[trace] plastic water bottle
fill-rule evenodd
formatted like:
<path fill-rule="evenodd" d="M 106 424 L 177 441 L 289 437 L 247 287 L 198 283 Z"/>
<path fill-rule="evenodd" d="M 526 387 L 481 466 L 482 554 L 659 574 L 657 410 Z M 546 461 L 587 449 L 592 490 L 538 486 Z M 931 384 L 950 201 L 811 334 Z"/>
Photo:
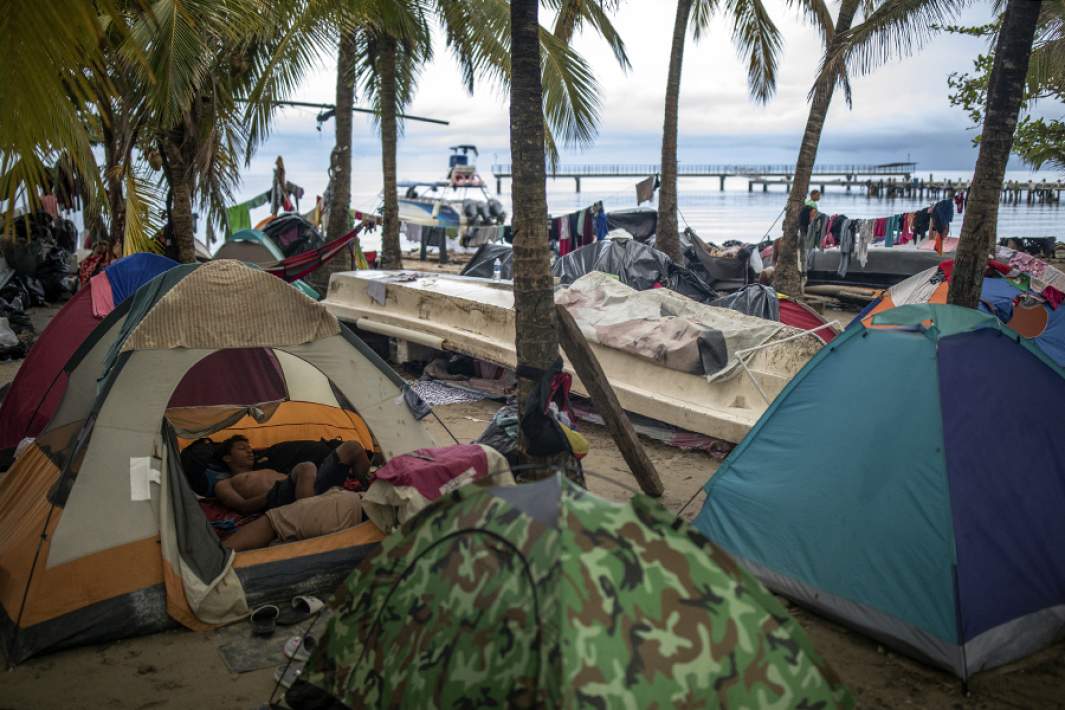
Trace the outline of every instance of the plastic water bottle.
<path fill-rule="evenodd" d="M 493 272 L 492 281 L 500 281 L 501 279 L 502 268 L 501 267 L 501 261 L 498 257 L 494 260 L 493 268 Z"/>

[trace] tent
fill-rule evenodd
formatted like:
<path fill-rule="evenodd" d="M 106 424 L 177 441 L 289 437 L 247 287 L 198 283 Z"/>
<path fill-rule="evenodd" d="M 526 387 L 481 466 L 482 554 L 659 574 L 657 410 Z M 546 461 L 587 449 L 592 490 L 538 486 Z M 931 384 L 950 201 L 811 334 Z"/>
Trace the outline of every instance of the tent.
<path fill-rule="evenodd" d="M 990 261 L 982 285 L 979 309 L 996 315 L 1001 321 L 1022 335 L 1031 339 L 1060 366 L 1065 366 L 1065 304 L 1061 300 L 1065 292 L 1065 273 L 1037 259 L 999 246 L 995 261 Z M 944 261 L 901 282 L 888 290 L 860 315 L 867 328 L 873 316 L 897 306 L 920 303 L 946 304 L 954 260 Z"/>
<path fill-rule="evenodd" d="M 875 328 L 851 327 L 822 350 L 798 373 L 706 485 L 707 500 L 694 525 L 774 590 L 914 656 L 965 677 L 1016 660 L 1065 635 L 1065 468 L 1065 438 L 1061 438 L 1059 410 L 1065 400 L 1065 372 L 1029 341 L 1017 336 L 991 315 L 953 305 L 903 305 L 874 318 Z"/>
<path fill-rule="evenodd" d="M 286 253 L 263 231 L 256 229 L 244 229 L 228 237 L 215 253 L 214 259 L 234 259 L 264 267 L 272 266 L 286 259 Z M 312 287 L 301 280 L 293 281 L 294 286 L 310 298 L 316 299 L 320 298 L 320 294 Z"/>
<path fill-rule="evenodd" d="M 48 424 L 0 482 L 0 629 L 14 663 L 44 650 L 156 631 L 176 622 L 197 630 L 240 619 L 256 604 L 330 588 L 382 535 L 368 523 L 328 536 L 234 554 L 221 546 L 182 473 L 178 451 L 195 436 L 223 438 L 237 428 L 260 447 L 287 440 L 339 436 L 378 450 L 384 458 L 436 443 L 418 418 L 429 411 L 402 379 L 323 307 L 271 275 L 232 260 L 174 267 L 141 287 L 133 298 L 101 322 L 66 364 L 68 382 L 60 404 Z M 283 401 L 206 406 L 172 400 L 197 363 L 235 348 L 267 348 L 282 368 L 287 396 Z"/>
<path fill-rule="evenodd" d="M 178 262 L 154 254 L 140 253 L 117 260 L 93 278 L 89 288 L 80 289 L 59 311 L 41 333 L 12 382 L 0 406 L 0 446 L 9 462 L 15 448 L 23 438 L 36 436 L 48 421 L 58 405 L 66 384 L 65 366 L 73 353 L 99 323 L 102 318 L 127 299 L 139 286 Z"/>
<path fill-rule="evenodd" d="M 349 707 L 560 706 L 621 707 L 685 706 L 716 707 L 835 707 L 852 703 L 850 697 L 779 602 L 720 551 L 654 501 L 639 495 L 625 504 L 604 501 L 558 476 L 522 486 L 464 487 L 433 504 L 383 542 L 379 550 L 352 573 L 335 598 L 336 612 L 301 677 L 285 697 L 291 707 Z"/>

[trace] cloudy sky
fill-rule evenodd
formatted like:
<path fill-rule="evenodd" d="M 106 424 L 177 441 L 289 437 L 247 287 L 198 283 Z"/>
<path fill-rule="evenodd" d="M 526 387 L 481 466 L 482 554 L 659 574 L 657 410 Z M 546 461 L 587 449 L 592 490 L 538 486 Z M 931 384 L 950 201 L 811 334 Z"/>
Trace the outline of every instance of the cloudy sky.
<path fill-rule="evenodd" d="M 766 0 L 784 39 L 775 97 L 764 107 L 748 99 L 745 71 L 730 41 L 728 21 L 719 16 L 712 33 L 686 48 L 680 106 L 680 161 L 685 162 L 793 163 L 808 109 L 806 98 L 820 58 L 819 37 L 784 0 Z M 854 107 L 848 110 L 841 98 L 835 101 L 826 125 L 819 156 L 820 162 L 882 162 L 910 159 L 919 162 L 919 170 L 970 170 L 976 157 L 966 116 L 947 102 L 947 74 L 970 69 L 973 58 L 987 46 L 984 40 L 943 34 L 915 56 L 887 65 L 869 76 L 853 79 Z M 665 83 L 675 4 L 670 0 L 628 0 L 614 21 L 626 44 L 633 68 L 626 73 L 619 68 L 606 44 L 593 36 L 578 37 L 577 48 L 593 67 L 600 86 L 602 106 L 598 137 L 593 147 L 564 154 L 564 162 L 601 163 L 658 163 Z M 400 176 L 415 178 L 442 176 L 449 144 L 476 143 L 481 150 L 481 173 L 494 161 L 509 162 L 507 97 L 497 86 L 482 84 L 471 97 L 464 89 L 454 62 L 441 46 L 434 63 L 423 72 L 416 97 L 408 113 L 450 120 L 450 127 L 408 122 L 399 147 Z M 313 109 L 288 109 L 280 113 L 273 135 L 246 172 L 242 194 L 250 195 L 267 188 L 274 156 L 284 154 L 289 177 L 314 193 L 324 189 L 326 168 L 333 139 L 332 121 L 317 133 Z M 356 119 L 355 192 L 377 193 L 380 173 L 376 133 L 366 115 Z M 332 102 L 335 88 L 335 64 L 330 58 L 307 80 L 294 99 Z M 987 7 L 977 7 L 960 20 L 974 24 L 988 20 Z"/>

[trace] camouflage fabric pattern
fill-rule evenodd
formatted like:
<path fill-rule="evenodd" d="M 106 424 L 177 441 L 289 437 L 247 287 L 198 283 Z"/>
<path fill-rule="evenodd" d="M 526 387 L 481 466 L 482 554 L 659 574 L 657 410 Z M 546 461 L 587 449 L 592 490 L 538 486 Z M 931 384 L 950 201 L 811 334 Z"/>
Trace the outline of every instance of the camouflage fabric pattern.
<path fill-rule="evenodd" d="M 383 542 L 380 550 L 351 575 L 332 603 L 338 609 L 302 677 L 352 707 L 537 707 L 668 708 L 675 707 L 824 708 L 852 706 L 852 699 L 780 604 L 726 555 L 655 502 L 639 496 L 626 505 L 607 502 L 558 477 L 525 486 L 536 497 L 555 496 L 555 519 L 537 518 L 484 488 L 467 487 L 439 500 Z"/>

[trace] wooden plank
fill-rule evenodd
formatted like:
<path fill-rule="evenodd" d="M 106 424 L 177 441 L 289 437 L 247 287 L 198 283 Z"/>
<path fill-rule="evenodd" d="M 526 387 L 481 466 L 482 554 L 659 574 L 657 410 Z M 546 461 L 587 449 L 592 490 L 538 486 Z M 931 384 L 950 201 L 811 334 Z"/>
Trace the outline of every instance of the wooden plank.
<path fill-rule="evenodd" d="M 622 408 L 597 359 L 576 322 L 563 306 L 556 305 L 559 327 L 560 342 L 575 371 L 589 394 L 597 410 L 604 420 L 625 460 L 644 493 L 659 498 L 665 490 L 653 464 L 650 460 L 625 412 Z"/>

